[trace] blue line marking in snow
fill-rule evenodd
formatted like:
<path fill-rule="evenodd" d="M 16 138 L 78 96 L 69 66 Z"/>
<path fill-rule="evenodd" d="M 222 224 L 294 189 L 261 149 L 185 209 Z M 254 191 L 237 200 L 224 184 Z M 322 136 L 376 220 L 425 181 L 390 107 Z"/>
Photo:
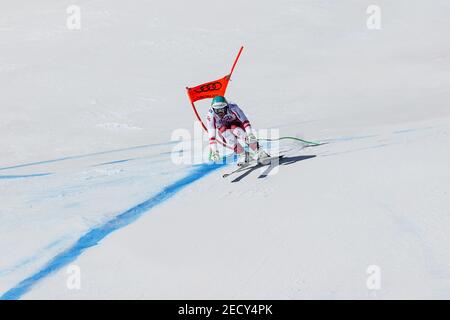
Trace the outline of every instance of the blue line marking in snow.
<path fill-rule="evenodd" d="M 396 134 L 400 134 L 414 132 L 428 130 L 437 128 L 435 127 L 425 127 L 423 128 L 415 128 L 407 129 L 397 130 L 392 133 Z"/>
<path fill-rule="evenodd" d="M 38 177 L 51 175 L 53 173 L 41 173 L 37 174 L 21 175 L 0 175 L 0 180 L 5 179 L 14 179 L 27 178 Z"/>
<path fill-rule="evenodd" d="M 127 162 L 134 160 L 135 159 L 122 159 L 124 160 L 119 160 L 108 162 L 102 163 L 95 165 L 93 165 L 93 167 L 107 165 L 122 163 Z"/>
<path fill-rule="evenodd" d="M 347 136 L 335 138 L 321 140 L 320 142 L 331 142 L 344 141 L 348 141 L 364 139 L 376 137 L 379 135 L 375 134 L 373 135 L 355 136 Z"/>
<path fill-rule="evenodd" d="M 39 250 L 34 254 L 30 257 L 28 257 L 20 261 L 14 265 L 10 267 L 4 269 L 0 269 L 0 277 L 10 274 L 25 267 L 39 259 L 43 253 L 44 254 L 47 251 L 52 249 L 58 246 L 62 242 L 66 240 L 68 236 L 64 236 L 64 237 L 50 243 L 43 248 Z"/>
<path fill-rule="evenodd" d="M 72 156 L 63 157 L 49 160 L 35 162 L 17 165 L 5 167 L 0 167 L 0 171 L 31 166 L 32 166 L 57 162 L 68 160 L 80 159 L 88 157 L 118 152 L 125 151 L 140 149 L 159 146 L 169 145 L 179 143 L 179 141 L 170 141 L 172 142 L 159 143 L 144 145 L 125 148 L 99 152 L 86 154 L 82 155 Z"/>
<path fill-rule="evenodd" d="M 226 164 L 203 164 L 194 166 L 194 170 L 187 176 L 162 189 L 161 191 L 149 199 L 129 209 L 102 225 L 92 229 L 78 239 L 74 245 L 51 259 L 41 270 L 27 278 L 0 296 L 0 300 L 15 300 L 19 299 L 33 287 L 38 282 L 72 262 L 87 249 L 96 245 L 109 234 L 128 225 L 136 220 L 146 212 L 174 195 L 183 188 L 210 173 L 224 166 Z"/>

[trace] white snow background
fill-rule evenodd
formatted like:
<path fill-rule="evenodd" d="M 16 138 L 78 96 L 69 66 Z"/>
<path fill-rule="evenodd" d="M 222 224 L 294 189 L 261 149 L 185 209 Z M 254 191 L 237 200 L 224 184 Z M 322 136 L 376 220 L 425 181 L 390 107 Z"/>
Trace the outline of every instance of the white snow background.
<path fill-rule="evenodd" d="M 450 3 L 446 0 L 384 0 L 212 1 L 76 0 L 4 1 L 0 6 L 0 293 L 2 299 L 144 299 L 246 299 L 373 299 L 450 298 L 450 36 Z M 235 183 L 221 177 L 234 166 L 178 165 L 171 163 L 172 131 L 181 127 L 193 131 L 194 116 L 184 88 L 225 76 L 241 44 L 245 48 L 226 93 L 246 111 L 255 129 L 279 128 L 281 136 L 291 135 L 328 144 L 302 150 L 280 165 L 278 172 L 263 179 L 257 170 Z M 381 8 L 381 30 L 371 30 L 366 27 L 368 5 L 375 4 Z M 81 30 L 69 30 L 66 24 L 70 4 L 81 8 Z M 81 289 L 72 291 L 67 287 L 69 265 L 77 265 L 81 271 Z M 367 286 L 372 264 L 380 268 L 380 287 L 376 291 Z"/>

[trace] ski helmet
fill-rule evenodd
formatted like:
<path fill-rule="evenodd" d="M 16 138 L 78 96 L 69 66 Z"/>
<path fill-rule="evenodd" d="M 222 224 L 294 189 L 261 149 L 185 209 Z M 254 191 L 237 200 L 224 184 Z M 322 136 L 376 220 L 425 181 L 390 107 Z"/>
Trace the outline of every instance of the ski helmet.
<path fill-rule="evenodd" d="M 228 103 L 224 96 L 215 96 L 212 101 L 211 103 L 211 107 L 216 114 L 221 113 L 226 113 L 228 107 Z"/>

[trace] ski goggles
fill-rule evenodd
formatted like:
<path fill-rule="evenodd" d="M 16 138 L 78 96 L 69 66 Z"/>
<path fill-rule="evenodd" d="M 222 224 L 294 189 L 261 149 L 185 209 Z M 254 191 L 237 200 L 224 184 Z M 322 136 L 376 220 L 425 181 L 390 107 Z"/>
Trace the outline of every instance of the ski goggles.
<path fill-rule="evenodd" d="M 228 104 L 223 102 L 221 103 L 217 103 L 212 106 L 213 111 L 217 114 L 224 113 L 225 113 L 228 106 Z"/>

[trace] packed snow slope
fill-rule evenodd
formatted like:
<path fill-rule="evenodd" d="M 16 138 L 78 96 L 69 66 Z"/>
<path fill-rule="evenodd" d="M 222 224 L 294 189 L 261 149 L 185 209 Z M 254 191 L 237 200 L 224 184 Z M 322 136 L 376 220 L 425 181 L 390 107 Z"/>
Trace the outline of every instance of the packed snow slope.
<path fill-rule="evenodd" d="M 381 10 L 381 30 L 368 30 L 366 9 L 373 1 L 357 0 L 262 1 L 190 2 L 96 0 L 42 0 L 38 2 L 19 0 L 1 4 L 0 18 L 0 297 L 4 299 L 147 298 L 285 298 L 289 299 L 312 298 L 450 298 L 450 104 L 450 3 L 446 0 L 424 1 L 376 1 Z M 183 128 L 194 131 L 194 117 L 183 88 L 225 76 L 240 45 L 246 46 L 226 93 L 243 107 L 256 129 L 279 128 L 281 136 L 292 135 L 328 144 L 303 149 L 286 157 L 266 178 L 259 169 L 223 180 L 222 174 L 233 169 L 233 165 L 175 164 L 171 160 L 173 130 Z M 81 8 L 81 30 L 67 30 L 67 6 L 75 4 Z M 76 265 L 81 269 L 81 289 L 70 289 L 70 267 Z M 369 265 L 380 271 L 378 290 L 370 286 Z"/>

